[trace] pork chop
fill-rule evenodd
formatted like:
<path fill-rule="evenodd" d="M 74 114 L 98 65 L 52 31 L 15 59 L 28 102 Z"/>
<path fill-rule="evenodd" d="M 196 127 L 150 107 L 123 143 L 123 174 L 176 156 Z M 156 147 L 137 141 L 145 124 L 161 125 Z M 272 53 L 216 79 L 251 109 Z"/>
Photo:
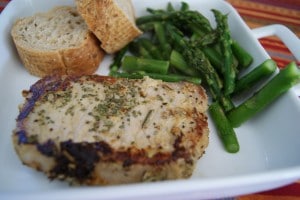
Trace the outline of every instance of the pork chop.
<path fill-rule="evenodd" d="M 207 97 L 204 89 L 200 86 L 185 82 L 175 83 L 169 83 L 145 77 L 144 79 L 126 79 L 95 75 L 85 76 L 48 76 L 34 83 L 29 90 L 22 92 L 26 102 L 20 107 L 20 112 L 17 118 L 17 123 L 13 135 L 13 143 L 20 160 L 26 165 L 43 172 L 51 179 L 66 180 L 73 183 L 92 185 L 100 185 L 117 184 L 172 179 L 187 178 L 191 176 L 198 159 L 203 155 L 208 144 L 209 132 L 206 113 L 208 106 Z"/>

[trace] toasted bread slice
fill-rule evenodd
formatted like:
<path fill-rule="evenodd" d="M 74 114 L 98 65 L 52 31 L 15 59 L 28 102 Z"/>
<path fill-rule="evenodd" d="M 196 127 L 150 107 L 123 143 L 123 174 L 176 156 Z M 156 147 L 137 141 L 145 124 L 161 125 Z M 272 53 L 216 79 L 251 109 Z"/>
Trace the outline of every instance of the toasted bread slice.
<path fill-rule="evenodd" d="M 147 78 L 137 80 L 129 79 L 119 79 L 95 75 L 75 77 L 47 77 L 34 84 L 29 91 L 24 92 L 25 102 L 21 108 L 17 121 L 17 126 L 13 134 L 13 142 L 17 153 L 24 164 L 44 172 L 51 179 L 57 178 L 81 184 L 96 185 L 104 185 L 186 178 L 191 176 L 198 160 L 203 154 L 208 144 L 208 138 L 209 132 L 206 111 L 208 107 L 206 94 L 203 87 L 184 82 L 178 83 L 168 83 Z"/>
<path fill-rule="evenodd" d="M 96 71 L 105 54 L 105 52 L 101 49 L 100 44 L 96 37 L 89 31 L 87 26 L 82 18 L 74 7 L 64 6 L 59 6 L 45 13 L 38 13 L 32 16 L 20 19 L 15 22 L 11 31 L 12 37 L 18 52 L 23 63 L 29 72 L 33 75 L 41 77 L 53 74 L 68 75 L 76 75 L 91 74 Z"/>
<path fill-rule="evenodd" d="M 100 0 L 102 1 L 94 0 L 76 0 L 77 9 L 87 24 L 89 28 L 97 37 L 101 42 L 101 47 L 108 53 L 114 53 L 121 49 L 138 36 L 142 34 L 142 33 L 138 28 L 135 23 L 135 19 L 133 6 L 131 0 Z"/>

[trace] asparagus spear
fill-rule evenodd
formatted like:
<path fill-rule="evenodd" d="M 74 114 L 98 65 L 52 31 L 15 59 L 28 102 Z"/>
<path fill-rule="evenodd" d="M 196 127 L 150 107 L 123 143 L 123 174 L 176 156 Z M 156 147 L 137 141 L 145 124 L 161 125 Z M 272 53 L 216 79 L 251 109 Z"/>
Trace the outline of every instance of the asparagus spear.
<path fill-rule="evenodd" d="M 226 113 L 231 110 L 235 107 L 234 103 L 233 103 L 231 98 L 230 97 L 223 94 L 222 93 L 218 99 L 218 101 L 221 105 L 225 113 Z"/>
<path fill-rule="evenodd" d="M 222 82 L 222 81 L 217 73 L 203 53 L 199 48 L 188 45 L 187 45 L 184 50 L 183 55 L 189 66 L 190 66 L 200 71 L 203 78 L 205 82 L 208 86 L 209 87 L 213 97 L 213 99 L 217 99 L 221 96 Z"/>
<path fill-rule="evenodd" d="M 273 78 L 262 88 L 250 98 L 237 107 L 233 109 L 229 112 L 227 116 L 229 120 L 233 127 L 237 127 L 241 125 L 241 124 L 249 119 L 262 110 L 268 105 L 294 85 L 300 82 L 300 70 L 295 63 L 296 62 L 291 62 Z"/>
<path fill-rule="evenodd" d="M 128 49 L 128 45 L 126 46 L 118 52 L 116 54 L 114 57 L 113 63 L 110 66 L 110 71 L 118 71 L 121 66 L 121 64 L 122 60 Z"/>
<path fill-rule="evenodd" d="M 200 77 L 201 75 L 199 71 L 191 67 L 189 67 L 187 63 L 184 59 L 182 55 L 178 52 L 174 50 L 172 50 L 170 57 L 170 65 L 177 69 L 178 70 L 182 73 L 183 73 L 190 76 Z"/>
<path fill-rule="evenodd" d="M 235 153 L 239 151 L 239 144 L 234 130 L 227 118 L 219 103 L 215 102 L 211 104 L 209 108 L 209 112 L 217 129 L 218 133 L 219 136 L 226 150 L 231 153 Z"/>
<path fill-rule="evenodd" d="M 167 33 L 170 38 L 172 45 L 175 50 L 181 51 L 185 48 L 187 44 L 186 42 L 187 42 L 184 37 L 184 34 L 176 27 L 172 24 L 168 23 L 166 25 L 166 29 Z"/>
<path fill-rule="evenodd" d="M 189 4 L 185 2 L 181 2 L 181 6 L 180 10 L 183 11 L 188 11 L 189 9 Z"/>
<path fill-rule="evenodd" d="M 139 28 L 140 29 L 144 32 L 150 32 L 154 30 L 154 23 L 156 22 L 147 22 L 149 23 L 145 23 L 138 26 Z"/>
<path fill-rule="evenodd" d="M 149 51 L 147 50 L 139 44 L 138 43 L 137 41 L 134 41 L 129 44 L 129 51 L 134 55 L 138 57 L 144 58 L 147 59 L 152 59 L 152 57 Z"/>
<path fill-rule="evenodd" d="M 145 76 L 149 76 L 150 78 L 162 80 L 168 82 L 174 82 L 185 81 L 193 83 L 198 85 L 201 84 L 201 79 L 197 77 L 186 76 L 175 74 L 160 74 L 156 73 L 138 72 L 131 73 L 117 72 L 113 72 L 111 75 L 111 76 L 119 78 L 139 79 L 143 78 Z"/>
<path fill-rule="evenodd" d="M 232 44 L 231 45 L 232 51 L 238 61 L 238 68 L 240 69 L 244 69 L 250 66 L 250 65 L 253 61 L 253 57 L 235 40 L 232 40 Z"/>
<path fill-rule="evenodd" d="M 233 63 L 233 56 L 231 48 L 231 38 L 227 20 L 227 15 L 223 15 L 220 11 L 213 9 L 212 11 L 214 14 L 215 18 L 217 22 L 217 30 L 218 30 L 220 34 L 219 36 L 221 47 L 223 51 L 224 57 L 224 91 L 225 95 L 229 95 L 234 91 L 236 75 Z"/>
<path fill-rule="evenodd" d="M 207 58 L 218 72 L 221 74 L 223 73 L 223 62 L 222 55 L 214 48 L 210 46 L 206 46 L 206 47 L 202 49 L 203 52 Z"/>
<path fill-rule="evenodd" d="M 154 59 L 161 60 L 162 58 L 161 52 L 159 50 L 149 39 L 145 38 L 139 38 L 141 39 L 137 40 L 138 44 L 139 44 L 150 53 L 151 57 Z"/>
<path fill-rule="evenodd" d="M 268 77 L 272 75 L 275 71 L 277 67 L 276 62 L 271 59 L 267 59 L 262 63 L 247 74 L 238 80 L 237 79 L 236 86 L 234 92 L 234 94 L 237 94 L 242 92 L 252 87 L 256 84 L 258 83 L 258 81 Z"/>
<path fill-rule="evenodd" d="M 171 2 L 168 2 L 166 10 L 169 12 L 175 11 L 175 10 Z"/>
<path fill-rule="evenodd" d="M 163 9 L 157 9 L 147 8 L 146 10 L 151 14 L 156 15 L 154 14 L 159 14 L 157 15 L 162 14 L 166 13 L 167 12 Z"/>
<path fill-rule="evenodd" d="M 164 59 L 168 59 L 170 55 L 171 50 L 171 46 L 167 41 L 165 30 L 165 29 L 162 23 L 160 22 L 155 22 L 154 25 L 155 35 L 156 35 L 159 42 L 160 47 L 162 56 Z"/>
<path fill-rule="evenodd" d="M 125 56 L 123 60 L 122 67 L 123 70 L 129 72 L 143 71 L 157 73 L 163 74 L 167 74 L 169 66 L 169 61 L 158 60 L 152 59 L 148 59 L 140 58 L 133 56 Z"/>

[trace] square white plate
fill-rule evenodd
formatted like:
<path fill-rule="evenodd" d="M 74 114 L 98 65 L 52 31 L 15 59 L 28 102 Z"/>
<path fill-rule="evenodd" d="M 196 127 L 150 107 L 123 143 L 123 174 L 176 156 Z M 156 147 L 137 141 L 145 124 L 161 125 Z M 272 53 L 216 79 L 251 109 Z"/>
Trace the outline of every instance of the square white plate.
<path fill-rule="evenodd" d="M 260 191 L 277 187 L 290 183 L 300 178 L 300 132 L 299 128 L 300 110 L 300 102 L 293 88 L 265 110 L 236 130 L 241 149 L 237 154 L 229 154 L 223 149 L 211 120 L 209 117 L 210 143 L 205 155 L 199 161 L 192 177 L 187 180 L 167 181 L 152 183 L 147 183 L 100 187 L 71 187 L 65 183 L 57 181 L 50 182 L 43 174 L 22 165 L 13 148 L 11 140 L 11 135 L 15 125 L 15 119 L 18 114 L 18 106 L 22 101 L 21 91 L 30 87 L 38 78 L 31 76 L 24 68 L 17 54 L 10 35 L 10 31 L 14 21 L 20 17 L 28 16 L 40 11 L 46 11 L 57 5 L 75 5 L 72 0 L 65 1 L 57 0 L 46 1 L 34 0 L 13 0 L 5 9 L 0 16 L 0 134 L 0 199 L 7 199 L 68 199 L 142 199 L 163 199 L 167 198 L 174 199 L 199 199 L 216 198 L 232 196 Z M 250 52 L 255 59 L 252 67 L 256 66 L 269 57 L 235 10 L 226 2 L 219 0 L 187 0 L 191 8 L 199 11 L 211 20 L 213 25 L 215 24 L 213 15 L 209 9 L 213 8 L 229 14 L 229 24 L 233 37 L 240 42 L 242 46 Z M 160 8 L 165 8 L 168 0 L 153 1 L 149 0 L 133 0 L 137 16 L 146 14 L 145 7 Z M 101 64 L 97 73 L 106 75 L 108 71 L 108 66 L 112 59 L 108 55 Z M 173 4 L 179 7 L 181 0 L 173 0 Z"/>

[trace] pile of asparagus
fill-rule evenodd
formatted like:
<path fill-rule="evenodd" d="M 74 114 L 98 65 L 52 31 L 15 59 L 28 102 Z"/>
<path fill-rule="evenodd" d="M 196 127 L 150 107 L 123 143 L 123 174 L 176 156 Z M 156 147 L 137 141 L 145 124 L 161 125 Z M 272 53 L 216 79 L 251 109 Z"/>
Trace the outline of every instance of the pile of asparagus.
<path fill-rule="evenodd" d="M 300 71 L 294 62 L 292 62 L 282 70 L 263 87 L 250 98 L 236 107 L 232 101 L 234 96 L 243 92 L 254 86 L 260 81 L 269 77 L 275 72 L 277 68 L 276 63 L 269 58 L 244 76 L 240 77 L 240 73 L 251 65 L 253 58 L 239 43 L 232 38 L 228 24 L 228 15 L 224 14 L 217 10 L 212 9 L 216 22 L 217 26 L 213 29 L 208 19 L 198 12 L 190 10 L 188 3 L 182 2 L 180 9 L 175 9 L 171 3 L 168 3 L 166 9 L 155 9 L 147 8 L 149 15 L 139 17 L 136 22 L 140 29 L 144 31 L 144 34 L 121 50 L 115 55 L 114 60 L 110 67 L 110 76 L 117 77 L 138 79 L 147 76 L 152 78 L 170 82 L 183 81 L 188 81 L 197 84 L 203 84 L 205 88 L 209 91 L 212 101 L 209 107 L 209 111 L 218 131 L 220 137 L 226 150 L 231 153 L 239 152 L 239 144 L 234 129 L 250 118 L 295 84 L 300 81 Z"/>

